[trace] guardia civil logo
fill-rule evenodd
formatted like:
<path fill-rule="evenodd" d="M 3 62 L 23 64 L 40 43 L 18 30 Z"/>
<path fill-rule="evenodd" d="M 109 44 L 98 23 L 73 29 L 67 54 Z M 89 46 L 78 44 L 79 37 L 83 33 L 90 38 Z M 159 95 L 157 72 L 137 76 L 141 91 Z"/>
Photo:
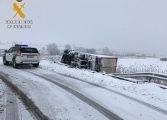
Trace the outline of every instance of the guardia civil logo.
<path fill-rule="evenodd" d="M 23 2 L 23 0 L 16 0 L 13 4 L 12 8 L 13 6 L 13 10 L 15 14 L 13 17 L 14 18 L 17 16 L 21 18 L 21 19 L 25 19 L 26 16 L 24 10 L 23 10 L 25 6 L 26 3 Z"/>
<path fill-rule="evenodd" d="M 25 9 L 27 8 L 27 10 L 29 10 L 28 7 L 30 7 L 30 3 L 28 6 L 27 3 L 23 0 L 13 0 L 11 6 L 11 11 L 13 15 L 13 16 L 9 18 L 11 19 L 6 20 L 5 23 L 6 24 L 8 29 L 28 29 L 32 28 L 33 22 L 33 20 L 31 19 L 29 19 L 29 17 L 26 13 Z"/>

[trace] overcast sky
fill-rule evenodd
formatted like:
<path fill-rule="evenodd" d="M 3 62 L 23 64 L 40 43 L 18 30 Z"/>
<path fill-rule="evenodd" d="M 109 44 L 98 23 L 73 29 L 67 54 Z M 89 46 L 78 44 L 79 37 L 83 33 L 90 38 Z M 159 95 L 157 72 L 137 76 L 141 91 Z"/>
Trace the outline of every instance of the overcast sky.
<path fill-rule="evenodd" d="M 12 5 L 12 0 L 0 0 L 0 42 L 9 41 L 20 41 L 23 43 L 42 44 L 46 44 L 49 42 L 54 42 L 59 45 L 63 45 L 68 43 L 72 45 L 81 46 L 91 48 L 89 47 L 101 48 L 107 46 L 112 49 L 118 51 L 126 51 L 151 53 L 162 54 L 167 54 L 167 0 L 24 0 L 26 4 L 24 10 L 27 16 L 27 19 L 31 19 L 34 21 L 33 28 L 29 30 L 12 30 L 6 29 L 6 26 L 4 25 L 4 21 L 14 15 L 11 7 Z"/>

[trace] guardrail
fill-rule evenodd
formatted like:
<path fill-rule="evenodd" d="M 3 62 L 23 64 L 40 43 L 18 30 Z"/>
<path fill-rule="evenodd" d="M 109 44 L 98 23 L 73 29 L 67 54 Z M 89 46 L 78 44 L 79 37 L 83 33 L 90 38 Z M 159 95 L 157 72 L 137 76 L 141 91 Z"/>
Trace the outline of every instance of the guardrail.
<path fill-rule="evenodd" d="M 113 75 L 126 78 L 132 78 L 140 80 L 147 80 L 148 82 L 152 82 L 167 86 L 167 75 L 160 74 L 154 73 L 126 73 L 124 74 L 116 73 Z"/>

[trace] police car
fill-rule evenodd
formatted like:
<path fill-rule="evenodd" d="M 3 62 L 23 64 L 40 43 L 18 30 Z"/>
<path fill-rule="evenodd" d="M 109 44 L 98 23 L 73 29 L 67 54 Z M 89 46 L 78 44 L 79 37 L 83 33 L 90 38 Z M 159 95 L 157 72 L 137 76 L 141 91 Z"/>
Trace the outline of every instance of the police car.
<path fill-rule="evenodd" d="M 30 65 L 30 64 L 34 66 L 32 67 L 38 67 L 39 65 L 40 59 L 40 55 L 37 49 L 35 48 L 28 47 L 28 45 L 14 45 L 16 46 L 12 47 L 8 50 L 6 50 L 3 56 L 3 64 L 6 65 L 12 64 L 14 68 L 16 68 L 20 65 Z"/>

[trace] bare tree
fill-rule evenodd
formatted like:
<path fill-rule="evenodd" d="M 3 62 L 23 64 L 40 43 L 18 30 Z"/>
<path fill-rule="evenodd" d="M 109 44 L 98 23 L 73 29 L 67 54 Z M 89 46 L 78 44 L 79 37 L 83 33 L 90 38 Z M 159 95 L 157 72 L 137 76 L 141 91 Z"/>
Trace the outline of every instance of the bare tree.
<path fill-rule="evenodd" d="M 76 47 L 75 50 L 81 52 L 89 53 L 92 54 L 96 54 L 96 50 L 93 48 L 88 48 L 80 47 Z"/>
<path fill-rule="evenodd" d="M 93 48 L 89 49 L 86 49 L 86 52 L 92 54 L 96 54 L 96 50 Z"/>
<path fill-rule="evenodd" d="M 42 55 L 48 54 L 47 53 L 47 48 L 43 47 L 42 48 L 40 51 Z"/>
<path fill-rule="evenodd" d="M 112 54 L 109 48 L 108 47 L 104 47 L 102 50 L 102 53 L 105 55 L 112 55 Z"/>
<path fill-rule="evenodd" d="M 59 50 L 57 45 L 54 43 L 47 45 L 47 50 L 49 55 L 59 55 L 60 54 L 60 50 Z"/>
<path fill-rule="evenodd" d="M 86 49 L 82 47 L 76 47 L 75 50 L 81 52 L 86 52 Z"/>
<path fill-rule="evenodd" d="M 65 46 L 65 50 L 71 50 L 71 45 L 67 44 Z"/>

